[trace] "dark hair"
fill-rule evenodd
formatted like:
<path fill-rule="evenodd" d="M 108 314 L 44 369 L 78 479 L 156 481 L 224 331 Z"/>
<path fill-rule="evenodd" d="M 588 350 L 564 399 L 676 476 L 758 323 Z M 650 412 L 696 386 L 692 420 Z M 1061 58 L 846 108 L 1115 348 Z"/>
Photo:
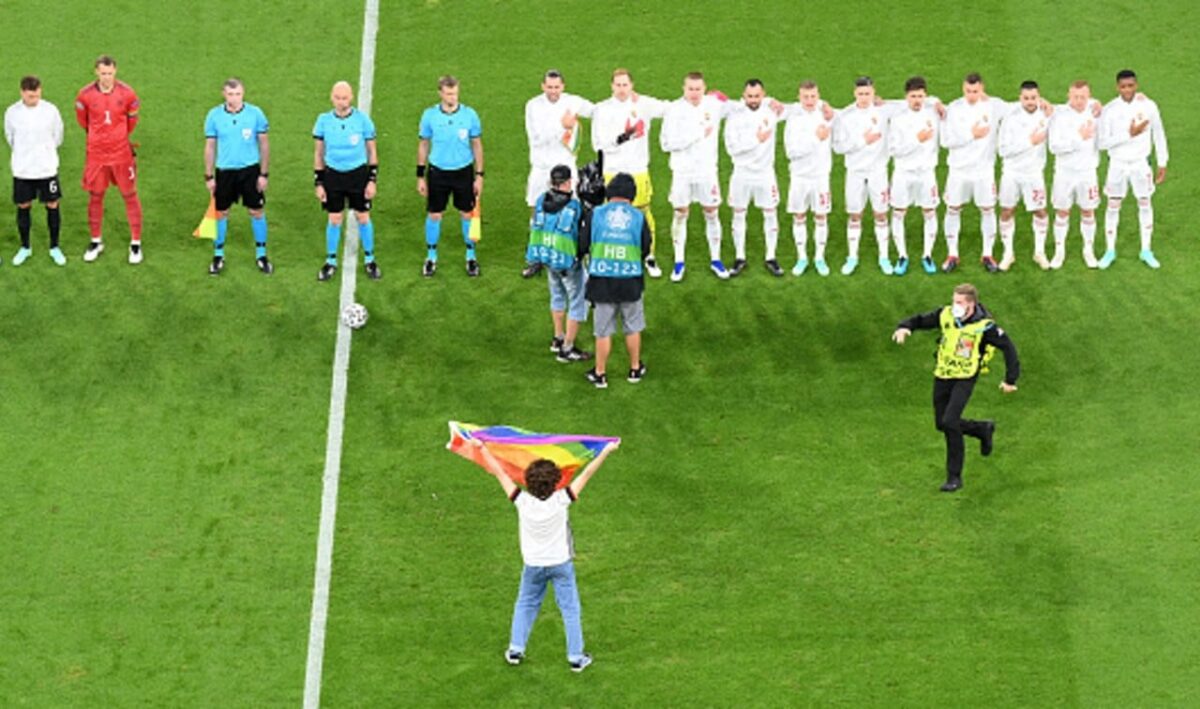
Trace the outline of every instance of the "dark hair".
<path fill-rule="evenodd" d="M 223 83 L 223 89 L 231 89 L 244 88 L 243 84 L 240 79 L 235 77 L 231 77 Z"/>
<path fill-rule="evenodd" d="M 698 80 L 703 81 L 705 77 L 702 72 L 698 71 L 690 71 L 685 76 L 685 80 Z"/>
<path fill-rule="evenodd" d="M 861 76 L 856 78 L 854 82 L 855 87 L 865 87 L 874 86 L 873 80 L 868 76 Z"/>
<path fill-rule="evenodd" d="M 551 79 L 563 79 L 563 75 L 559 70 L 555 69 L 549 69 L 544 73 L 543 81 Z"/>
<path fill-rule="evenodd" d="M 552 495 L 562 478 L 561 470 L 554 462 L 546 459 L 539 459 L 530 464 L 524 471 L 525 482 L 529 493 L 542 500 L 546 499 Z"/>
<path fill-rule="evenodd" d="M 755 78 L 751 78 L 745 81 L 745 87 L 763 87 L 763 82 L 759 79 Z"/>
<path fill-rule="evenodd" d="M 100 55 L 95 61 L 95 67 L 98 67 L 102 65 L 116 67 L 116 61 L 112 56 L 104 54 L 106 55 Z"/>
<path fill-rule="evenodd" d="M 1037 82 L 1033 80 L 1026 80 L 1021 83 L 1020 88 L 1022 90 L 1037 90 L 1040 88 Z"/>
<path fill-rule="evenodd" d="M 925 78 L 917 75 L 908 79 L 905 84 L 905 93 L 907 93 L 918 90 L 927 91 L 927 84 Z"/>
<path fill-rule="evenodd" d="M 41 87 L 41 81 L 37 76 L 29 75 L 22 78 L 20 82 L 20 89 L 23 91 L 34 91 Z"/>
<path fill-rule="evenodd" d="M 439 90 L 445 88 L 453 88 L 459 86 L 459 82 L 457 78 L 452 75 L 444 75 L 438 79 L 438 86 Z"/>
<path fill-rule="evenodd" d="M 572 175 L 570 167 L 566 165 L 560 164 L 552 168 L 550 172 L 550 182 L 552 186 L 558 186 L 570 182 Z"/>
<path fill-rule="evenodd" d="M 1117 73 L 1116 78 L 1118 82 L 1124 79 L 1137 79 L 1136 74 L 1133 70 L 1129 69 L 1122 69 Z"/>
<path fill-rule="evenodd" d="M 976 72 L 972 72 L 967 74 L 964 78 L 964 83 L 972 85 L 984 83 L 980 74 Z"/>
<path fill-rule="evenodd" d="M 799 85 L 799 89 L 805 90 L 809 90 L 813 89 L 818 88 L 817 83 L 813 80 L 807 79 L 802 81 Z"/>
<path fill-rule="evenodd" d="M 621 198 L 629 200 L 631 203 L 636 197 L 637 193 L 636 182 L 630 174 L 622 172 L 617 174 L 608 184 L 606 190 L 607 196 L 610 200 L 614 198 Z"/>

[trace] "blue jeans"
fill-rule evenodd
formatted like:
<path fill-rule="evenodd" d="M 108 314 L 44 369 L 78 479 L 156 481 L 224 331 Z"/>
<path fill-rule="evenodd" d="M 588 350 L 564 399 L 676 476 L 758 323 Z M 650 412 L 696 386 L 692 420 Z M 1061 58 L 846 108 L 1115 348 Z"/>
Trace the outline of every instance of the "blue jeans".
<path fill-rule="evenodd" d="M 581 323 L 587 321 L 588 307 L 585 297 L 586 271 L 577 263 L 573 268 L 563 271 L 547 269 L 547 273 L 550 295 L 550 310 L 557 312 L 567 312 L 570 319 Z"/>
<path fill-rule="evenodd" d="M 524 653 L 528 638 L 540 609 L 548 583 L 553 583 L 555 599 L 561 612 L 565 630 L 568 662 L 578 661 L 584 654 L 584 643 L 581 624 L 581 606 L 578 593 L 573 562 L 568 561 L 560 565 L 542 567 L 525 565 L 523 569 L 518 596 L 515 604 L 512 622 L 509 650 Z"/>

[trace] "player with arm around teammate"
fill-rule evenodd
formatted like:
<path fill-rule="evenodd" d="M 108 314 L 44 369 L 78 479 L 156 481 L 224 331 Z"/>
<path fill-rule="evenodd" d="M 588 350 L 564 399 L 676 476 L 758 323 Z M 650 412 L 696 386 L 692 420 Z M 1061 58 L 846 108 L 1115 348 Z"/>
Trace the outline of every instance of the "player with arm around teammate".
<path fill-rule="evenodd" d="M 1086 267 L 1095 269 L 1099 266 L 1094 250 L 1096 228 L 1095 211 L 1101 202 L 1097 174 L 1099 157 L 1097 117 L 1092 109 L 1091 89 L 1088 82 L 1080 80 L 1072 83 L 1068 91 L 1068 104 L 1056 110 L 1050 123 L 1048 140 L 1049 150 L 1055 157 L 1051 202 L 1056 213 L 1054 225 L 1055 252 L 1050 262 L 1052 270 L 1061 268 L 1065 260 L 1065 244 L 1068 233 L 1071 208 L 1077 205 L 1080 210 L 1080 228 L 1083 244 L 1082 254 Z"/>
<path fill-rule="evenodd" d="M 1029 80 L 1020 84 L 1019 107 L 1006 115 L 999 126 L 998 150 L 1002 163 L 999 197 L 1000 214 L 999 229 L 1004 254 L 999 264 L 1000 271 L 1008 271 L 1014 263 L 1015 210 L 1022 198 L 1026 209 L 1032 216 L 1032 230 L 1034 237 L 1034 260 L 1043 271 L 1051 267 L 1045 253 L 1048 228 L 1047 195 L 1044 175 L 1049 121 L 1043 110 L 1039 86 L 1035 81 Z"/>
<path fill-rule="evenodd" d="M 814 223 L 814 266 L 819 275 L 828 276 L 830 271 L 825 261 L 825 249 L 828 237 L 828 215 L 831 210 L 830 174 L 832 169 L 832 122 L 835 112 L 820 99 L 819 88 L 815 81 L 805 80 L 798 87 L 798 102 L 787 110 L 784 134 L 785 153 L 789 161 L 789 187 L 787 209 L 793 216 L 793 237 L 797 251 L 797 261 L 791 272 L 795 276 L 801 276 L 808 267 L 807 248 L 807 212 L 812 211 Z"/>
<path fill-rule="evenodd" d="M 58 149 L 63 142 L 64 128 L 61 114 L 53 104 L 42 99 L 42 82 L 35 76 L 24 76 L 20 82 L 21 99 L 7 109 L 4 118 L 5 138 L 12 150 L 11 165 L 13 176 L 13 200 L 17 207 L 17 224 L 21 245 L 11 262 L 15 266 L 21 266 L 32 253 L 30 238 L 32 201 L 39 198 L 45 206 L 50 243 L 49 255 L 58 266 L 66 265 L 66 258 L 59 246 L 61 218 L 59 208 L 61 188 L 58 172 L 59 162 Z"/>
<path fill-rule="evenodd" d="M 330 91 L 333 110 L 319 115 L 314 126 L 314 171 L 315 193 L 328 215 L 326 230 L 326 258 L 317 275 L 319 281 L 331 280 L 337 269 L 337 255 L 346 204 L 355 212 L 364 259 L 364 271 L 372 280 L 382 278 L 375 256 L 374 224 L 370 221 L 370 212 L 377 187 L 378 165 L 375 127 L 369 116 L 352 106 L 353 90 L 348 82 L 338 81 Z"/>
<path fill-rule="evenodd" d="M 566 638 L 568 664 L 572 672 L 583 672 L 592 662 L 592 656 L 585 651 L 581 619 L 581 606 L 573 561 L 574 543 L 567 510 L 578 498 L 589 481 L 619 444 L 610 442 L 565 488 L 557 489 L 562 477 L 561 469 L 550 460 L 536 460 L 524 470 L 526 489 L 522 490 L 508 477 L 500 463 L 483 442 L 473 438 L 471 444 L 481 450 L 487 471 L 496 478 L 518 513 L 520 546 L 523 559 L 523 568 L 517 600 L 514 606 L 509 645 L 505 652 L 505 660 L 511 665 L 520 665 L 524 659 L 529 636 L 540 609 L 547 585 L 553 585 L 555 598 L 562 616 Z"/>
<path fill-rule="evenodd" d="M 245 86 L 239 79 L 229 78 L 223 85 L 224 103 L 210 110 L 205 120 L 205 185 L 213 196 L 217 219 L 213 258 L 209 268 L 209 274 L 218 275 L 224 270 L 224 255 L 230 207 L 240 200 L 249 213 L 256 247 L 256 265 L 261 272 L 268 275 L 275 270 L 267 255 L 267 225 L 264 209 L 268 176 L 269 155 L 268 120 L 260 108 L 244 101 Z"/>
<path fill-rule="evenodd" d="M 916 75 L 907 80 L 905 86 L 906 110 L 896 112 L 889 123 L 888 134 L 888 150 L 894 161 L 889 197 L 892 210 L 892 236 L 897 249 L 898 258 L 894 268 L 894 275 L 905 275 L 909 264 L 905 236 L 905 219 L 908 207 L 915 204 L 922 210 L 924 224 L 922 266 L 926 273 L 931 274 L 937 271 L 932 256 L 937 234 L 937 208 L 940 202 L 935 171 L 939 159 L 938 136 L 941 120 L 935 109 L 928 102 L 926 80 Z"/>

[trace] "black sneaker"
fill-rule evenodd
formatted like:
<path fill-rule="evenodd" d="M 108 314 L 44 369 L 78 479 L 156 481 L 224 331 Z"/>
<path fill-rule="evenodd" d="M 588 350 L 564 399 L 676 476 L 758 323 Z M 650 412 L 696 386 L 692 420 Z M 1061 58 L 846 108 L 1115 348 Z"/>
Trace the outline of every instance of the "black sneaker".
<path fill-rule="evenodd" d="M 646 372 L 646 366 L 643 360 L 637 368 L 630 368 L 627 381 L 635 384 L 640 382 L 643 378 Z"/>
<path fill-rule="evenodd" d="M 569 663 L 571 671 L 577 673 L 583 672 L 593 661 L 592 655 L 584 653 L 578 660 Z"/>
<path fill-rule="evenodd" d="M 729 275 L 731 278 L 739 275 L 747 267 L 747 262 L 743 259 L 735 259 L 732 265 L 729 269 Z"/>
<path fill-rule="evenodd" d="M 505 657 L 506 662 L 510 665 L 519 665 L 524 659 L 524 653 L 522 652 L 510 650 L 506 650 Z"/>
<path fill-rule="evenodd" d="M 544 265 L 538 261 L 533 263 L 528 263 L 521 272 L 522 277 L 526 279 L 532 278 L 542 271 Z"/>
<path fill-rule="evenodd" d="M 981 262 L 985 269 L 990 273 L 996 273 L 1000 270 L 998 265 L 992 256 L 982 256 Z"/>
<path fill-rule="evenodd" d="M 381 271 L 376 261 L 371 261 L 364 264 L 364 270 L 367 276 L 373 280 L 378 280 L 382 277 Z"/>
<path fill-rule="evenodd" d="M 769 259 L 765 261 L 765 268 L 775 277 L 780 277 L 784 275 L 784 271 L 775 259 Z"/>
<path fill-rule="evenodd" d="M 274 270 L 274 266 L 268 258 L 265 255 L 256 259 L 256 265 L 261 272 L 266 275 L 271 275 Z"/>
<path fill-rule="evenodd" d="M 939 489 L 943 492 L 954 492 L 958 490 L 962 487 L 962 480 L 960 476 L 950 476 L 947 480 Z"/>
<path fill-rule="evenodd" d="M 984 427 L 984 434 L 981 438 L 980 449 L 981 455 L 985 457 L 990 456 L 993 450 L 994 435 L 996 426 L 995 422 L 991 420 L 983 421 Z"/>
<path fill-rule="evenodd" d="M 435 275 L 437 268 L 437 262 L 428 258 L 423 264 L 422 275 L 427 278 L 432 277 Z"/>
<path fill-rule="evenodd" d="M 325 262 L 320 269 L 317 276 L 318 281 L 329 281 L 336 274 L 337 266 L 328 262 Z"/>
<path fill-rule="evenodd" d="M 560 349 L 556 357 L 557 361 L 563 363 L 570 363 L 582 361 L 590 361 L 593 357 L 592 353 L 585 351 L 573 346 L 570 350 Z"/>
<path fill-rule="evenodd" d="M 480 274 L 480 267 L 476 259 L 469 259 L 466 263 L 466 272 L 469 277 L 478 277 Z"/>
<path fill-rule="evenodd" d="M 224 259 L 220 256 L 214 256 L 208 270 L 208 274 L 216 276 L 221 274 L 224 268 Z"/>
<path fill-rule="evenodd" d="M 556 354 L 562 349 L 564 342 L 564 338 L 556 336 L 552 338 L 550 346 L 550 352 Z"/>
<path fill-rule="evenodd" d="M 589 370 L 585 375 L 586 379 L 598 389 L 607 389 L 607 379 L 606 374 L 598 374 L 594 368 Z"/>

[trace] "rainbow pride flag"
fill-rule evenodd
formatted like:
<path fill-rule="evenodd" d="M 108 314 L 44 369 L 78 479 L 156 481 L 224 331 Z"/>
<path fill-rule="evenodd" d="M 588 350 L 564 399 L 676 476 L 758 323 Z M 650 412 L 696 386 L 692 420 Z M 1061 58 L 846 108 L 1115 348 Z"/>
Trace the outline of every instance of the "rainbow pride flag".
<path fill-rule="evenodd" d="M 473 439 L 481 440 L 501 464 L 509 478 L 519 485 L 525 484 L 523 474 L 528 465 L 538 459 L 549 459 L 561 468 L 563 475 L 558 487 L 564 487 L 569 484 L 575 473 L 595 457 L 609 444 L 621 440 L 615 437 L 537 433 L 514 427 L 502 425 L 488 427 L 449 421 L 450 439 L 446 446 L 449 451 L 486 468 L 481 452 L 468 442 Z"/>

